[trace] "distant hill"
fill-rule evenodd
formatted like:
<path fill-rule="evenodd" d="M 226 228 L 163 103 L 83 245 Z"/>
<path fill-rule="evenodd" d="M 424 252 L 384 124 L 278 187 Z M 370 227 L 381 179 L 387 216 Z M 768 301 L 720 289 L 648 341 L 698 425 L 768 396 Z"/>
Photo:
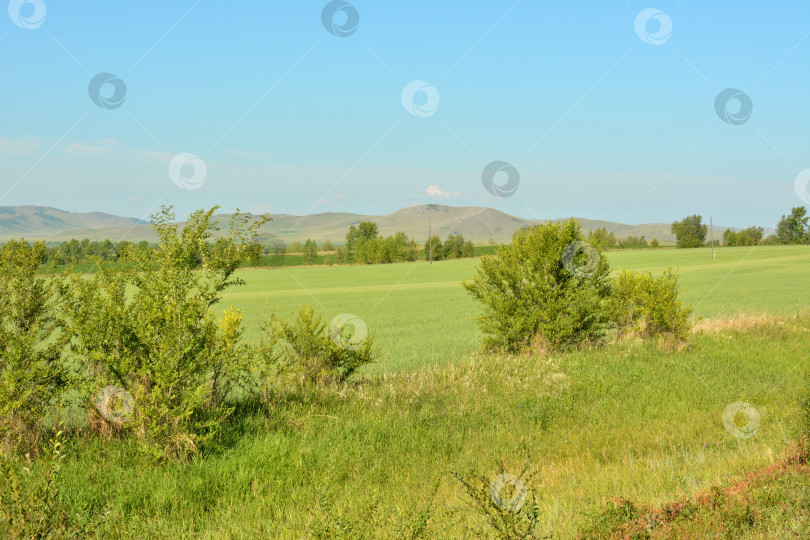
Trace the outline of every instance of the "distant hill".
<path fill-rule="evenodd" d="M 428 220 L 434 234 L 444 237 L 451 233 L 460 234 L 476 243 L 487 243 L 491 238 L 498 242 L 509 242 L 514 232 L 520 228 L 542 222 L 516 217 L 487 207 L 457 207 L 431 204 L 405 208 L 383 216 L 328 212 L 301 216 L 286 214 L 272 215 L 273 220 L 262 228 L 261 240 L 268 241 L 277 238 L 287 244 L 309 238 L 318 241 L 342 242 L 350 225 L 365 221 L 377 222 L 381 234 L 389 235 L 402 230 L 422 243 L 428 234 Z M 29 240 L 45 240 L 51 242 L 73 239 L 155 241 L 156 237 L 149 224 L 142 220 L 97 212 L 87 213 L 73 213 L 42 206 L 0 206 L 0 241 L 23 237 Z M 663 242 L 675 241 L 670 231 L 670 224 L 658 223 L 635 225 L 618 224 L 611 222 L 575 218 L 582 222 L 584 232 L 603 227 L 613 231 L 618 239 L 634 236 L 645 236 L 648 241 L 655 238 Z M 726 227 L 715 226 L 715 238 L 720 240 Z M 224 225 L 228 215 L 217 215 L 214 219 Z"/>
<path fill-rule="evenodd" d="M 96 239 L 101 231 L 120 229 L 124 231 L 133 227 L 148 225 L 145 221 L 136 218 L 122 217 L 100 212 L 80 213 L 68 212 L 45 206 L 28 205 L 26 206 L 0 206 L 0 240 L 24 237 L 31 240 L 50 239 L 55 236 L 66 239 L 75 238 L 81 239 L 86 237 L 92 239 Z"/>

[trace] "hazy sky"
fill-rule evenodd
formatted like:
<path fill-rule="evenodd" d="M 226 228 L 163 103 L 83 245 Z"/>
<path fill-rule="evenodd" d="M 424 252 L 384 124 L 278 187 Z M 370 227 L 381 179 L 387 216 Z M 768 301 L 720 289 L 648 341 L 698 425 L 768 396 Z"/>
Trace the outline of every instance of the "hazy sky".
<path fill-rule="evenodd" d="M 489 206 L 527 218 L 575 216 L 633 223 L 668 221 L 693 213 L 713 216 L 715 224 L 773 226 L 781 214 L 807 201 L 806 181 L 796 178 L 810 166 L 810 2 L 664 0 L 651 5 L 637 0 L 438 2 L 213 1 L 103 1 L 12 0 L 0 14 L 0 205 L 42 204 L 72 211 L 101 211 L 143 218 L 159 204 L 173 204 L 180 214 L 215 204 L 277 213 L 338 212 L 383 213 L 421 203 Z M 505 196 L 496 198 L 482 184 L 482 170 L 493 161 L 504 161 L 493 181 Z"/>

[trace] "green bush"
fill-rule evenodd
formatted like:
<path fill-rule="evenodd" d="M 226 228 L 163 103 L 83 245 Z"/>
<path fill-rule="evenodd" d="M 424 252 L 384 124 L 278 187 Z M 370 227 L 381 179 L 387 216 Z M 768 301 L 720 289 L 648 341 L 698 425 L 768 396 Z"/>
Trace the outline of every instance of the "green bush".
<path fill-rule="evenodd" d="M 566 349 L 603 338 L 610 324 L 608 301 L 611 292 L 608 263 L 598 250 L 584 243 L 580 224 L 570 219 L 563 222 L 545 224 L 523 229 L 515 233 L 511 246 L 501 246 L 496 256 L 483 256 L 476 276 L 464 285 L 473 297 L 483 304 L 485 310 L 478 320 L 488 346 L 513 351 L 533 345 L 542 349 Z"/>
<path fill-rule="evenodd" d="M 63 280 L 61 276 L 44 277 L 36 275 L 44 257 L 45 249 L 44 243 L 31 244 L 13 240 L 0 247 L 0 361 L 0 448 L 16 449 L 28 452 L 36 452 L 41 433 L 42 421 L 68 385 L 68 373 L 63 363 L 62 352 L 66 335 L 61 331 L 62 321 L 57 312 L 56 303 Z"/>
<path fill-rule="evenodd" d="M 161 243 L 151 257 L 126 259 L 133 264 L 111 270 L 101 265 L 92 279 L 74 276 L 65 295 L 69 317 L 68 332 L 72 335 L 71 354 L 83 367 L 85 378 L 83 393 L 91 407 L 102 387 L 118 388 L 133 401 L 131 414 L 112 421 L 96 403 L 101 422 L 114 429 L 136 433 L 157 458 L 180 457 L 192 454 L 218 433 L 231 411 L 224 403 L 240 374 L 250 370 L 253 358 L 250 349 L 241 345 L 241 312 L 230 309 L 218 323 L 211 310 L 226 288 L 243 283 L 232 274 L 254 250 L 254 238 L 264 218 L 251 222 L 250 214 L 233 214 L 226 241 L 214 243 L 209 240 L 216 228 L 210 219 L 216 209 L 194 212 L 180 231 L 172 222 L 175 216 L 165 207 L 151 220 Z"/>
<path fill-rule="evenodd" d="M 264 325 L 263 331 L 266 347 L 273 347 L 281 369 L 299 376 L 307 383 L 318 382 L 343 382 L 362 366 L 375 361 L 377 355 L 373 335 L 365 335 L 364 328 L 356 328 L 361 321 L 352 319 L 341 319 L 339 315 L 330 324 L 309 305 L 299 309 L 298 314 L 285 320 L 273 313 L 270 320 Z M 350 332 L 350 327 L 354 327 L 354 334 Z"/>
<path fill-rule="evenodd" d="M 691 328 L 691 309 L 683 304 L 678 297 L 677 274 L 668 270 L 658 279 L 649 274 L 622 271 L 617 280 L 610 276 L 607 262 L 599 250 L 582 241 L 581 225 L 570 219 L 564 222 L 550 223 L 522 229 L 515 234 L 511 245 L 501 247 L 496 256 L 483 256 L 476 277 L 463 285 L 485 307 L 478 321 L 489 347 L 516 351 L 530 347 L 546 350 L 569 349 L 590 342 L 600 342 L 610 332 L 626 333 L 637 332 L 645 337 L 664 336 L 679 342 L 685 340 Z"/>
<path fill-rule="evenodd" d="M 692 310 L 679 299 L 677 282 L 678 274 L 667 268 L 660 277 L 654 278 L 650 272 L 642 273 L 624 270 L 620 272 L 613 289 L 612 301 L 614 317 L 621 333 L 636 332 L 643 337 L 654 337 L 661 336 L 681 341 L 686 339 L 691 329 L 691 318 Z"/>

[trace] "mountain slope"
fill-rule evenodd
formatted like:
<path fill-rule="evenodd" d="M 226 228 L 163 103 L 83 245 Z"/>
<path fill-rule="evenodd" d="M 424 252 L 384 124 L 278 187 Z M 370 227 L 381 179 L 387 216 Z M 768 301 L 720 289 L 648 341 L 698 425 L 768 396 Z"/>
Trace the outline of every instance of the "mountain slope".
<path fill-rule="evenodd" d="M 457 207 L 431 204 L 408 207 L 383 216 L 328 212 L 303 216 L 284 214 L 272 215 L 273 220 L 262 228 L 261 239 L 265 241 L 281 241 L 287 244 L 309 238 L 319 241 L 342 242 L 349 227 L 362 221 L 377 222 L 380 233 L 387 236 L 402 231 L 422 242 L 427 238 L 429 226 L 433 233 L 443 238 L 451 233 L 460 234 L 476 243 L 487 243 L 491 238 L 498 242 L 509 242 L 514 232 L 520 228 L 542 222 L 512 216 L 495 209 L 482 207 Z M 51 242 L 73 239 L 104 240 L 156 241 L 156 237 L 149 224 L 142 220 L 97 212 L 87 213 L 73 213 L 42 206 L 0 207 L 0 241 L 23 237 L 29 240 L 45 240 Z M 614 232 L 618 239 L 634 236 L 644 236 L 649 240 L 656 238 L 660 241 L 674 241 L 669 224 L 659 223 L 632 225 L 576 218 L 582 223 L 585 232 L 602 227 Z M 224 231 L 228 215 L 218 215 L 214 217 Z M 715 239 L 721 239 L 725 227 L 715 227 Z"/>
<path fill-rule="evenodd" d="M 126 230 L 131 227 L 148 223 L 135 218 L 121 217 L 100 212 L 82 213 L 72 213 L 45 206 L 26 205 L 28 206 L 0 206 L 0 239 L 23 237 L 33 240 L 38 239 L 46 239 L 55 234 L 68 238 L 83 238 L 97 231 L 119 228 Z"/>

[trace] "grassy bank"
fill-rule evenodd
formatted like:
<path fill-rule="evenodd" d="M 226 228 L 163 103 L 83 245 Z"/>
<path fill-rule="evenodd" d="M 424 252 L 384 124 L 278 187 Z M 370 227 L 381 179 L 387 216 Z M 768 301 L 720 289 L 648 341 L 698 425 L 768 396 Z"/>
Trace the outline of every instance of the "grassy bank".
<path fill-rule="evenodd" d="M 427 515 L 426 538 L 458 538 L 482 524 L 480 515 L 471 510 L 451 471 L 495 477 L 503 469 L 516 474 L 526 465 L 537 475 L 528 483 L 541 509 L 541 532 L 566 539 L 581 533 L 616 495 L 654 505 L 685 497 L 720 481 L 774 463 L 789 442 L 809 339 L 810 315 L 798 317 L 706 324 L 687 351 L 661 350 L 649 343 L 623 342 L 606 348 L 545 357 L 474 357 L 466 361 L 290 396 L 267 415 L 245 413 L 240 428 L 222 440 L 218 452 L 189 463 L 146 468 L 124 442 L 71 444 L 64 471 L 67 481 L 65 492 L 76 509 L 85 504 L 106 511 L 122 532 L 168 538 L 271 537 L 300 538 L 354 524 L 380 538 L 405 537 Z M 726 406 L 733 401 L 748 401 L 761 413 L 761 424 L 753 438 L 737 439 L 725 429 L 721 417 Z"/>

